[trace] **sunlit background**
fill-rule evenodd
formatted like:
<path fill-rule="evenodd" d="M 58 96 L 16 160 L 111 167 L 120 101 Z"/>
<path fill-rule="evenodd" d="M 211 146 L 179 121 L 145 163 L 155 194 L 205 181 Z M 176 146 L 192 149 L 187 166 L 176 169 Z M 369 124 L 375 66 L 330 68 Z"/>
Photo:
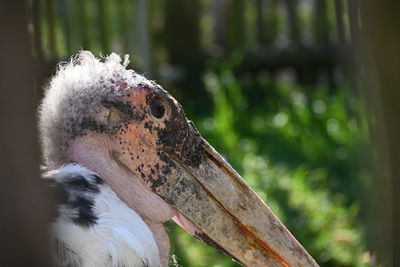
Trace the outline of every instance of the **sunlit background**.
<path fill-rule="evenodd" d="M 40 67 L 37 99 L 41 94 L 41 87 L 53 72 L 57 62 L 65 60 L 81 49 L 91 50 L 95 55 L 106 55 L 112 52 L 130 55 L 131 67 L 148 78 L 156 80 L 179 100 L 204 137 L 232 164 L 317 261 L 322 266 L 368 266 L 377 262 L 369 247 L 366 210 L 371 182 L 371 163 L 373 151 L 371 147 L 367 113 L 363 105 L 364 89 L 359 76 L 355 59 L 359 28 L 358 9 L 351 0 L 152 0 L 36 0 L 29 2 L 29 30 L 33 45 L 34 56 Z M 172 223 L 167 223 L 172 243 L 172 263 L 176 266 L 238 266 L 230 258 L 194 239 Z"/>

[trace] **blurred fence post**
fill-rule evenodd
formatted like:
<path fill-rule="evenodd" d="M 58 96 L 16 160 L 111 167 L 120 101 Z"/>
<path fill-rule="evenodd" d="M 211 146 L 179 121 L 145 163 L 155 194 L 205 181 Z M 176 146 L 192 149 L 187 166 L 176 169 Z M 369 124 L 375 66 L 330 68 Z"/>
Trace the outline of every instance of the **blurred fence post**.
<path fill-rule="evenodd" d="M 140 56 L 140 69 L 148 76 L 153 71 L 152 64 L 151 46 L 149 18 L 149 4 L 147 0 L 135 0 L 135 11 L 134 13 L 136 18 L 135 25 L 135 31 L 138 35 L 134 38 L 137 44 L 138 49 Z"/>
<path fill-rule="evenodd" d="M 377 85 L 373 88 L 375 107 L 375 112 L 379 115 L 376 120 L 376 126 L 383 125 L 382 129 L 378 129 L 380 133 L 379 147 L 380 159 L 385 168 L 380 167 L 383 171 L 376 179 L 378 199 L 376 201 L 377 207 L 373 216 L 375 227 L 379 229 L 372 238 L 377 250 L 379 261 L 383 262 L 384 266 L 400 266 L 400 159 L 400 77 L 399 73 L 400 65 L 400 41 L 399 18 L 400 2 L 387 0 L 362 0 L 361 5 L 361 19 L 363 31 L 368 42 L 363 57 L 372 56 L 367 71 L 377 73 Z M 388 176 L 389 182 L 384 178 Z"/>
<path fill-rule="evenodd" d="M 27 9 L 27 1 L 2 1 L 0 5 L 0 36 L 4 37 L 0 43 L 0 49 L 2 56 L 0 63 L 0 86 L 1 90 L 0 107 L 0 119 L 1 123 L 0 140 L 0 168 L 1 172 L 0 199 L 1 218 L 0 223 L 0 266 L 15 267 L 23 266 L 38 267 L 47 267 L 51 265 L 48 255 L 47 229 L 49 202 L 44 189 L 40 186 L 39 171 L 39 163 L 35 117 L 36 112 L 33 87 L 34 73 L 34 66 L 31 53 L 32 49 L 28 34 Z"/>
<path fill-rule="evenodd" d="M 243 49 L 246 42 L 245 31 L 245 23 L 244 16 L 245 4 L 243 0 L 231 0 L 229 4 L 226 6 L 228 9 L 228 28 L 227 28 L 229 39 L 229 50 L 239 49 Z"/>
<path fill-rule="evenodd" d="M 46 14 L 48 22 L 47 25 L 47 32 L 48 40 L 49 44 L 48 44 L 50 55 L 49 55 L 51 59 L 53 59 L 57 56 L 56 49 L 56 33 L 55 8 L 55 0 L 47 0 L 45 1 L 46 9 Z"/>
<path fill-rule="evenodd" d="M 344 13 L 343 10 L 343 0 L 335 0 L 335 15 L 337 32 L 337 36 L 339 43 L 340 47 L 344 45 L 346 41 L 345 36 Z"/>
<path fill-rule="evenodd" d="M 96 2 L 99 15 L 98 18 L 100 27 L 100 40 L 101 48 L 104 54 L 108 54 L 111 53 L 110 47 L 111 37 L 110 39 L 109 26 L 108 28 L 109 23 L 106 10 L 106 5 L 107 1 L 101 0 L 97 0 Z"/>
<path fill-rule="evenodd" d="M 42 41 L 42 33 L 40 25 L 41 12 L 40 5 L 40 0 L 33 0 L 32 3 L 32 18 L 31 22 L 33 27 L 33 50 L 36 58 L 41 59 L 39 60 L 44 60 L 43 50 Z"/>
<path fill-rule="evenodd" d="M 129 30 L 129 26 L 133 20 L 132 20 L 128 14 L 129 9 L 126 9 L 128 2 L 127 0 L 118 0 L 117 5 L 118 15 L 120 19 L 119 24 L 119 38 L 117 38 L 121 41 L 122 45 L 121 47 L 122 51 L 122 54 L 127 54 L 131 53 L 132 49 L 131 51 L 130 41 L 132 38 L 132 31 Z"/>
<path fill-rule="evenodd" d="M 256 31 L 257 36 L 257 40 L 258 44 L 265 44 L 265 30 L 264 13 L 264 8 L 265 2 L 262 0 L 257 0 L 256 3 L 256 9 L 257 13 L 256 17 L 256 21 L 257 33 Z"/>
<path fill-rule="evenodd" d="M 163 37 L 165 46 L 168 53 L 169 61 L 176 76 L 175 85 L 182 97 L 183 106 L 186 100 L 192 104 L 186 106 L 201 110 L 205 105 L 200 103 L 207 103 L 209 97 L 203 92 L 202 79 L 202 74 L 204 61 L 204 57 L 201 45 L 200 16 L 202 11 L 201 0 L 170 0 L 165 2 L 165 28 Z M 195 99 L 198 101 L 193 101 Z"/>
<path fill-rule="evenodd" d="M 227 46 L 227 30 L 226 32 L 227 26 L 226 1 L 224 0 L 217 0 L 213 1 L 213 6 L 214 14 L 213 14 L 215 22 L 214 31 L 215 39 L 215 43 L 220 46 L 221 50 L 225 50 Z"/>
<path fill-rule="evenodd" d="M 278 32 L 278 13 L 277 9 L 278 5 L 278 0 L 268 0 L 266 4 L 265 9 L 266 15 L 265 13 L 266 29 L 266 41 L 267 45 L 273 45 L 276 40 L 276 39 Z"/>
<path fill-rule="evenodd" d="M 68 14 L 69 12 L 69 7 L 67 1 L 69 0 L 60 0 L 58 7 L 58 12 L 60 16 L 61 25 L 64 33 L 66 50 L 68 57 L 72 52 L 72 46 L 71 37 L 72 39 L 71 32 L 69 18 Z"/>
<path fill-rule="evenodd" d="M 318 44 L 327 45 L 329 44 L 329 23 L 327 13 L 327 5 L 325 0 L 315 0 L 315 36 Z"/>
<path fill-rule="evenodd" d="M 77 6 L 77 10 L 79 18 L 79 23 L 80 35 L 81 47 L 78 47 L 87 50 L 91 48 L 91 40 L 89 34 L 88 28 L 87 7 L 87 1 L 81 0 L 77 0 L 73 1 L 75 2 Z"/>
<path fill-rule="evenodd" d="M 283 1 L 285 2 L 287 13 L 287 17 L 289 29 L 289 37 L 291 41 L 291 43 L 295 46 L 299 44 L 301 36 L 300 35 L 300 30 L 299 30 L 301 26 L 299 22 L 300 22 L 298 18 L 298 11 L 297 7 L 298 3 L 296 0 L 287 0 Z"/>

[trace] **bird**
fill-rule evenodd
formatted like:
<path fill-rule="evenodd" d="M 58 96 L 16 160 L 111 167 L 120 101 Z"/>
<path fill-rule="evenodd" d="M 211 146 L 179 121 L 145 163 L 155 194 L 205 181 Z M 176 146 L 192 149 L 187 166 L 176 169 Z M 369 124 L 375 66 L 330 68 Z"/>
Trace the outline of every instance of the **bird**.
<path fill-rule="evenodd" d="M 148 79 L 129 68 L 129 57 L 113 53 L 99 59 L 89 51 L 80 51 L 68 61 L 59 64 L 54 75 L 45 86 L 44 95 L 38 109 L 38 124 L 44 164 L 46 168 L 41 177 L 54 197 L 56 207 L 54 217 L 49 223 L 49 232 L 53 259 L 56 266 L 69 267 L 109 266 L 113 267 L 130 266 L 168 266 L 170 259 L 170 247 L 168 235 L 163 226 L 164 221 L 172 220 L 194 237 L 223 252 L 243 266 L 319 266 L 266 205 L 229 164 L 201 135 L 193 123 L 186 117 L 183 106 L 156 82 Z"/>

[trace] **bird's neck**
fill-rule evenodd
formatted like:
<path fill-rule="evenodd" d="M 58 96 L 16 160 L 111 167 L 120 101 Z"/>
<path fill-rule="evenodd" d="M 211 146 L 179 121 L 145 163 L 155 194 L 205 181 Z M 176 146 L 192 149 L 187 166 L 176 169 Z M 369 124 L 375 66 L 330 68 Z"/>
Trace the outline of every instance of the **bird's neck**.
<path fill-rule="evenodd" d="M 164 230 L 163 223 L 177 214 L 177 211 L 150 190 L 140 179 L 124 168 L 119 165 L 113 158 L 109 156 L 109 151 L 104 144 L 104 138 L 87 137 L 80 139 L 74 140 L 67 152 L 68 161 L 80 164 L 95 172 L 102 177 L 111 188 L 125 204 L 139 214 L 151 230 L 157 243 L 161 260 L 163 266 L 168 266 L 169 250 L 170 246 L 168 236 Z"/>

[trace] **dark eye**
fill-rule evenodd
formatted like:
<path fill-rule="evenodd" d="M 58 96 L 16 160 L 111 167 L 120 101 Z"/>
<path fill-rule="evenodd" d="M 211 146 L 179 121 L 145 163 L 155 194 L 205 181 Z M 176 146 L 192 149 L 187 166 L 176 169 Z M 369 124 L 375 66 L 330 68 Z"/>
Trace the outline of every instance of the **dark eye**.
<path fill-rule="evenodd" d="M 162 101 L 158 99 L 154 99 L 156 100 L 152 101 L 151 106 L 150 105 L 151 112 L 154 117 L 159 118 L 159 119 L 163 117 L 165 113 L 165 107 Z"/>

